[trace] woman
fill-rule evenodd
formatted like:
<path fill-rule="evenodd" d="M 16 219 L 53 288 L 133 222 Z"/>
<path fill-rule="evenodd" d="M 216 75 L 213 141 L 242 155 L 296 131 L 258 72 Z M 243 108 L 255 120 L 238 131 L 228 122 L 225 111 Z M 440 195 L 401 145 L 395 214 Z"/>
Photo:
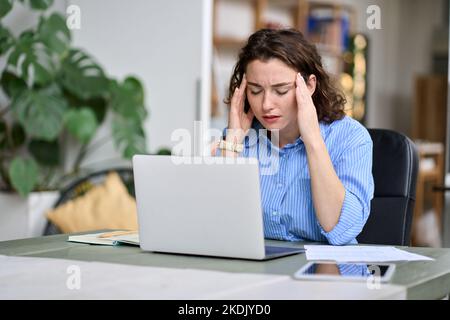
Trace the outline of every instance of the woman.
<path fill-rule="evenodd" d="M 261 192 L 264 219 L 265 238 L 295 241 L 323 241 L 335 245 L 354 244 L 368 217 L 374 187 L 372 173 L 372 141 L 366 129 L 356 121 L 344 115 L 345 98 L 333 86 L 323 67 L 315 46 L 307 41 L 301 33 L 293 29 L 272 30 L 263 28 L 250 36 L 247 43 L 241 50 L 231 78 L 227 102 L 230 106 L 227 129 L 223 132 L 225 139 L 213 149 L 227 156 L 257 157 L 260 161 L 260 173 L 264 171 L 261 165 L 269 159 L 272 170 L 267 174 L 260 174 Z M 263 149 L 264 144 L 268 146 L 269 156 Z M 262 134 L 262 129 L 268 130 L 268 135 Z"/>

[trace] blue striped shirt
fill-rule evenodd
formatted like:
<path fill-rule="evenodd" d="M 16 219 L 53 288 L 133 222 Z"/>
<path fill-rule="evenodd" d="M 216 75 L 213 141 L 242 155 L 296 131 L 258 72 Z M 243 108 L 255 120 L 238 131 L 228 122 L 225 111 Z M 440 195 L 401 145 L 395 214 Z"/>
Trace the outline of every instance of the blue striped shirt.
<path fill-rule="evenodd" d="M 264 133 L 264 129 L 258 121 L 254 121 L 252 129 L 244 141 L 244 150 L 240 156 L 249 157 L 255 157 L 259 160 L 261 193 L 265 237 L 271 239 L 294 241 L 314 241 L 327 242 L 334 245 L 357 244 L 356 237 L 361 231 L 369 215 L 370 209 L 370 202 L 373 197 L 374 185 L 372 174 L 372 140 L 367 130 L 357 121 L 349 117 L 345 117 L 328 124 L 320 121 L 320 130 L 335 170 L 341 182 L 345 188 L 345 196 L 338 223 L 330 232 L 326 232 L 320 224 L 316 216 L 312 198 L 311 183 L 305 146 L 300 136 L 295 142 L 279 148 Z"/>

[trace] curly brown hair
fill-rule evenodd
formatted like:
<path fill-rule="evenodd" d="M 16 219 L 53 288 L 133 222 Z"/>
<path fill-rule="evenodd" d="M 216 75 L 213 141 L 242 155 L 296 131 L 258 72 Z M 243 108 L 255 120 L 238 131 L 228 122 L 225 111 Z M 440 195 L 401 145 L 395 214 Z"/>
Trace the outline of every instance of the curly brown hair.
<path fill-rule="evenodd" d="M 275 58 L 280 60 L 290 67 L 301 73 L 306 82 L 308 76 L 314 74 L 317 80 L 316 85 L 316 89 L 312 96 L 313 101 L 317 111 L 318 120 L 330 123 L 345 116 L 344 108 L 346 101 L 345 96 L 333 85 L 330 77 L 325 70 L 322 64 L 321 59 L 314 44 L 310 43 L 301 32 L 292 28 L 287 29 L 261 29 L 250 36 L 245 46 L 240 50 L 237 63 L 234 68 L 230 81 L 228 95 L 223 102 L 230 105 L 232 95 L 236 87 L 239 87 L 248 64 L 255 60 L 267 61 L 270 59 Z M 249 103 L 246 98 L 245 105 L 245 110 L 249 109 Z"/>

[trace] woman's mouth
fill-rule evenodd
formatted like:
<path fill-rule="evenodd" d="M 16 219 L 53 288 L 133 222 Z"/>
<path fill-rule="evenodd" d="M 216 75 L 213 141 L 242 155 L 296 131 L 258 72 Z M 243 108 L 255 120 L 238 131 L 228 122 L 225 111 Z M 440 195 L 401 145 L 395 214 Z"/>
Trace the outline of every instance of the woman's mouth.
<path fill-rule="evenodd" d="M 273 123 L 277 121 L 280 117 L 281 116 L 269 115 L 267 116 L 263 116 L 263 118 L 265 121 L 265 122 L 269 123 Z"/>

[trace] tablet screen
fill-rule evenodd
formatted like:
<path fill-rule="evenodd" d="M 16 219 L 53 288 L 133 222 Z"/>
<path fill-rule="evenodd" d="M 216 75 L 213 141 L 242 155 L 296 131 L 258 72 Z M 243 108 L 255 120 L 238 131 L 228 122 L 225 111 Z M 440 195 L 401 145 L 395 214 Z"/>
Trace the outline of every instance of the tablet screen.
<path fill-rule="evenodd" d="M 324 276 L 343 277 L 353 277 L 351 278 L 359 277 L 363 279 L 368 277 L 372 275 L 377 276 L 383 278 L 393 266 L 386 264 L 387 265 L 379 264 L 366 264 L 344 263 L 318 263 L 310 263 L 307 265 L 296 274 L 296 276 L 320 275 Z"/>

